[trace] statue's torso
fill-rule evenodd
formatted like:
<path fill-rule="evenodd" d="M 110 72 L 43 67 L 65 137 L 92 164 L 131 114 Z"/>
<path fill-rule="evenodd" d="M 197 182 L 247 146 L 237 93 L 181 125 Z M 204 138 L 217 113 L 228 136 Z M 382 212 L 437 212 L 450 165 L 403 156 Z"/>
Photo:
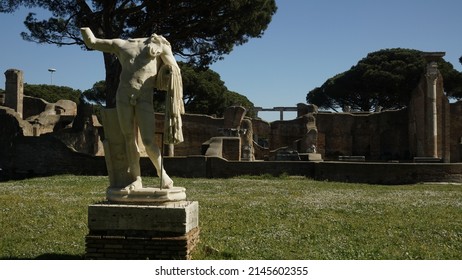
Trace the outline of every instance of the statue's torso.
<path fill-rule="evenodd" d="M 150 89 L 154 88 L 157 71 L 160 57 L 151 55 L 150 48 L 160 48 L 160 46 L 154 44 L 146 45 L 144 39 L 127 40 L 126 43 L 121 46 L 116 54 L 122 66 L 122 68 L 119 87 L 128 87 L 136 89 Z"/>

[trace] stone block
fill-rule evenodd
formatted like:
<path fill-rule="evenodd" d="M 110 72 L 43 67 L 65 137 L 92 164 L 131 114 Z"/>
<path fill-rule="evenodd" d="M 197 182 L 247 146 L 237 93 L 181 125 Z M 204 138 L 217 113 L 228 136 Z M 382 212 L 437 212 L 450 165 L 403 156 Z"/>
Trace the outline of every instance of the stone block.
<path fill-rule="evenodd" d="M 203 150 L 205 150 L 205 156 L 210 157 L 222 157 L 228 160 L 235 160 L 239 161 L 241 157 L 241 137 L 212 137 L 211 139 L 203 144 Z"/>
<path fill-rule="evenodd" d="M 239 137 L 223 137 L 223 148 L 222 153 L 223 151 L 223 157 L 228 160 L 234 160 L 239 161 L 241 157 L 241 138 Z"/>
<path fill-rule="evenodd" d="M 317 153 L 299 153 L 300 159 L 306 161 L 323 161 L 321 154 Z"/>
<path fill-rule="evenodd" d="M 167 203 L 160 205 L 130 205 L 108 204 L 98 204 L 90 205 L 88 209 L 88 226 L 91 231 L 110 231 L 114 232 L 135 231 L 163 232 L 183 234 L 198 226 L 199 218 L 199 209 L 197 201 L 181 201 L 183 202 Z"/>

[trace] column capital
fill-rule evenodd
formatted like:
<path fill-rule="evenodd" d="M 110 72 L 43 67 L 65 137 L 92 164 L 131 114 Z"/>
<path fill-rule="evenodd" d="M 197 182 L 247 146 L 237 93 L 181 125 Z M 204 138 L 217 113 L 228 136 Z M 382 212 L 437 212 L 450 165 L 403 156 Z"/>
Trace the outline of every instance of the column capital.
<path fill-rule="evenodd" d="M 432 61 L 427 64 L 425 76 L 426 76 L 428 82 L 435 83 L 438 77 L 439 72 L 437 63 L 434 61 Z"/>

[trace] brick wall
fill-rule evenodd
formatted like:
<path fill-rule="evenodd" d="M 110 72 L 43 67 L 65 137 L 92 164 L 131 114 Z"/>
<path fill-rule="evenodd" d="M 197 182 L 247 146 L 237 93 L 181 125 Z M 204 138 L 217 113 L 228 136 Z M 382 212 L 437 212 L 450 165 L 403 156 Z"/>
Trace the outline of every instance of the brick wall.
<path fill-rule="evenodd" d="M 200 228 L 195 228 L 187 233 L 180 235 L 174 235 L 163 233 L 141 233 L 133 232 L 121 233 L 114 235 L 109 232 L 90 233 L 85 237 L 86 247 L 85 259 L 101 259 L 105 260 L 118 259 L 134 259 L 138 260 L 142 259 L 157 260 L 187 260 L 191 259 L 191 254 L 195 247 L 199 241 Z"/>
<path fill-rule="evenodd" d="M 316 116 L 316 122 L 318 130 L 318 152 L 322 154 L 325 160 L 337 160 L 339 156 L 365 156 L 367 160 L 397 160 L 410 159 L 408 132 L 408 126 L 407 109 L 393 111 L 386 111 L 378 113 L 352 114 L 354 113 L 318 113 Z"/>

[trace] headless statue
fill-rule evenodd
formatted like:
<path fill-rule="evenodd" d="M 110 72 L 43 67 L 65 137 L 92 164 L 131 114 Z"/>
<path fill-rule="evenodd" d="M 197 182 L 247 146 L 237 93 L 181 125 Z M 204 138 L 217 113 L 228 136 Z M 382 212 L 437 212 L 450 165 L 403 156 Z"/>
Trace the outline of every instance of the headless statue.
<path fill-rule="evenodd" d="M 167 91 L 166 116 L 164 138 L 166 143 L 176 144 L 184 141 L 181 129 L 181 114 L 185 112 L 182 97 L 182 87 L 180 70 L 172 52 L 170 44 L 164 37 L 154 34 L 147 38 L 127 39 L 102 39 L 96 38 L 90 29 L 86 27 L 80 29 L 85 43 L 88 48 L 114 54 L 116 55 L 122 67 L 119 84 L 116 95 L 116 107 L 120 128 L 126 144 L 126 152 L 130 175 L 134 181 L 124 188 L 126 191 L 142 189 L 142 182 L 139 161 L 140 157 L 136 140 L 137 134 L 136 125 L 138 125 L 142 141 L 146 149 L 147 154 L 157 170 L 157 174 L 161 179 L 161 188 L 169 189 L 173 187 L 173 182 L 164 169 L 162 163 L 160 150 L 155 141 L 154 136 L 155 122 L 153 104 L 153 92 L 155 88 Z"/>

